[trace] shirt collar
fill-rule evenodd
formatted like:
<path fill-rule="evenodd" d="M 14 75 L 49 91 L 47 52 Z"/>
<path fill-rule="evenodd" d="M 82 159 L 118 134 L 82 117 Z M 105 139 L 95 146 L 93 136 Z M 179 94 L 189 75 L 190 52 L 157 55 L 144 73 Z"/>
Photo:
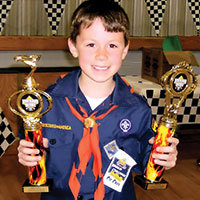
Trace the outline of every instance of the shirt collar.
<path fill-rule="evenodd" d="M 59 78 L 55 84 L 54 83 L 52 90 L 50 86 L 50 93 L 53 95 L 63 97 L 69 96 L 67 97 L 71 98 L 79 98 L 79 94 L 81 97 L 83 95 L 80 95 L 81 92 L 78 83 L 78 79 L 80 75 L 81 71 L 80 69 L 76 69 L 71 72 L 67 74 L 63 77 L 59 77 Z M 47 91 L 48 93 L 48 90 Z"/>
<path fill-rule="evenodd" d="M 78 80 L 81 73 L 81 71 L 80 69 L 76 69 L 69 73 L 65 76 L 62 79 L 61 77 L 57 80 L 56 84 L 54 84 L 50 92 L 50 96 L 51 94 L 56 96 L 73 98 L 77 99 L 80 101 L 85 101 L 85 98 L 83 94 L 80 90 L 78 83 Z M 127 86 L 125 82 L 123 81 L 118 73 L 116 73 L 113 78 L 115 82 L 115 86 L 114 90 L 110 96 L 106 99 L 105 103 L 116 105 L 118 105 L 125 101 L 124 96 L 132 94 L 130 92 L 130 86 Z"/>

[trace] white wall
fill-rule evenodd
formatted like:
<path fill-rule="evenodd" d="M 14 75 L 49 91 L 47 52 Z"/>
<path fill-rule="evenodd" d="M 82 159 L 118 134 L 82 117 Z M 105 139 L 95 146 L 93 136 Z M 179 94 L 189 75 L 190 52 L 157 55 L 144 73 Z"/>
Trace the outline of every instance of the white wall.
<path fill-rule="evenodd" d="M 73 58 L 69 52 L 61 51 L 10 51 L 0 51 L 0 68 L 20 67 L 24 66 L 25 68 L 25 65 L 21 63 L 16 63 L 13 58 L 14 56 L 23 54 L 28 55 L 34 54 L 41 55 L 41 59 L 38 63 L 38 67 L 65 67 L 78 66 L 78 64 L 77 60 Z M 124 60 L 122 68 L 120 70 L 120 74 L 129 75 L 140 75 L 141 73 L 142 61 L 142 52 L 140 51 L 129 51 L 129 52 L 125 60 Z M 200 65 L 200 51 L 195 51 L 194 54 Z M 200 67 L 193 67 L 194 71 L 196 74 L 200 74 Z"/>

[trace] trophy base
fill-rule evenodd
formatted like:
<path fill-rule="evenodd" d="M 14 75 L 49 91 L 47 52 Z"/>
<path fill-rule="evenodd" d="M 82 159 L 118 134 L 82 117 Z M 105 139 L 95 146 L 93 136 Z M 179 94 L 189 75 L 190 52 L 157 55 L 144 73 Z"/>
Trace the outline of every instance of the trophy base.
<path fill-rule="evenodd" d="M 140 186 L 144 189 L 146 190 L 159 189 L 166 189 L 168 185 L 167 181 L 163 180 L 163 179 L 159 182 L 151 182 L 148 180 L 142 175 L 136 175 L 134 179 L 134 182 Z"/>
<path fill-rule="evenodd" d="M 37 193 L 50 192 L 52 188 L 53 184 L 53 180 L 51 179 L 47 179 L 47 182 L 45 184 L 41 185 L 33 185 L 29 183 L 29 179 L 26 179 L 22 187 L 22 191 L 25 193 Z"/>

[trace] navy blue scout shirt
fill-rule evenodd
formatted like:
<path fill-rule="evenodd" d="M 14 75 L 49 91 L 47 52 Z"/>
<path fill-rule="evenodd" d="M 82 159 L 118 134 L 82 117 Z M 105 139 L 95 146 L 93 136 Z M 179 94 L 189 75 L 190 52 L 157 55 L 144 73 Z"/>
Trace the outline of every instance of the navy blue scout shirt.
<path fill-rule="evenodd" d="M 90 107 L 86 99 L 80 90 L 78 84 L 78 79 L 80 74 L 80 70 L 75 70 L 67 75 L 63 78 L 59 78 L 56 83 L 50 86 L 46 91 L 53 97 L 53 108 L 46 114 L 42 117 L 42 122 L 59 125 L 67 125 L 71 127 L 71 130 L 65 130 L 50 128 L 43 128 L 43 136 L 49 139 L 49 150 L 46 157 L 47 174 L 48 178 L 53 178 L 54 182 L 54 192 L 42 194 L 42 199 L 54 200 L 55 199 L 69 200 L 74 199 L 68 185 L 69 178 L 74 160 L 78 159 L 77 149 L 83 133 L 83 123 L 73 115 L 64 97 L 68 97 L 71 103 L 78 112 L 82 114 L 79 107 L 80 104 L 86 111 L 89 115 L 95 111 L 98 111 L 96 117 L 106 112 L 113 105 L 119 106 L 111 112 L 104 118 L 96 121 L 100 125 L 98 129 L 99 135 L 99 146 L 101 151 L 102 161 L 102 172 L 105 173 L 111 161 L 108 157 L 104 149 L 104 146 L 112 141 L 116 141 L 118 147 L 131 156 L 137 163 L 133 168 L 134 172 L 143 173 L 148 159 L 151 148 L 148 141 L 154 134 L 151 128 L 152 117 L 151 110 L 145 100 L 140 95 L 130 92 L 130 89 L 117 73 L 114 77 L 116 84 L 114 91 L 106 100 L 93 111 Z M 79 195 L 85 200 L 91 199 L 97 186 L 94 180 L 94 176 L 92 171 L 93 163 L 93 157 L 91 157 L 84 176 L 79 179 L 81 186 Z M 115 191 L 105 185 L 105 200 L 134 200 L 135 196 L 132 181 L 131 172 L 121 192 Z"/>

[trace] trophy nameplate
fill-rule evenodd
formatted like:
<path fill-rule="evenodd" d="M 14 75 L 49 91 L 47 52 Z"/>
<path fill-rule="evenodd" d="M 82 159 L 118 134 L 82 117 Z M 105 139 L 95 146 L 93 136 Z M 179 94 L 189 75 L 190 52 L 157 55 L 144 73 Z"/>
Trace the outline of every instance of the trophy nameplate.
<path fill-rule="evenodd" d="M 35 81 L 33 77 L 34 72 L 37 68 L 36 63 L 40 58 L 40 56 L 34 55 L 28 56 L 24 55 L 14 56 L 15 61 L 20 61 L 26 64 L 32 68 L 31 72 L 26 76 L 21 90 L 15 92 L 9 97 L 8 101 L 8 105 L 11 111 L 22 118 L 24 127 L 25 135 L 25 140 L 33 142 L 34 146 L 33 148 L 36 148 L 40 150 L 40 155 L 42 159 L 38 162 L 36 166 L 32 167 L 28 167 L 28 171 L 29 177 L 25 182 L 22 188 L 23 192 L 50 192 L 52 185 L 52 180 L 47 180 L 46 175 L 45 158 L 45 154 L 43 144 L 42 126 L 40 120 L 41 117 L 51 109 L 52 105 L 52 99 L 46 92 L 36 89 L 38 85 Z M 17 96 L 17 100 L 16 102 L 17 106 L 17 110 L 11 106 L 11 101 L 14 96 Z M 48 101 L 48 106 L 44 112 L 43 110 L 44 108 L 43 97 Z"/>
<path fill-rule="evenodd" d="M 197 77 L 194 74 L 190 65 L 185 62 L 180 62 L 180 63 L 172 67 L 172 69 L 165 73 L 161 78 L 161 84 L 165 90 L 165 106 L 164 113 L 159 122 L 157 131 L 152 149 L 146 169 L 144 175 L 136 175 L 134 181 L 144 189 L 166 189 L 168 185 L 167 181 L 162 178 L 165 168 L 162 166 L 155 164 L 152 155 L 154 153 L 156 153 L 156 148 L 159 146 L 167 146 L 169 145 L 167 141 L 168 138 L 173 136 L 175 132 L 177 125 L 177 116 L 179 109 L 184 101 L 190 93 L 194 91 L 198 83 Z"/>

